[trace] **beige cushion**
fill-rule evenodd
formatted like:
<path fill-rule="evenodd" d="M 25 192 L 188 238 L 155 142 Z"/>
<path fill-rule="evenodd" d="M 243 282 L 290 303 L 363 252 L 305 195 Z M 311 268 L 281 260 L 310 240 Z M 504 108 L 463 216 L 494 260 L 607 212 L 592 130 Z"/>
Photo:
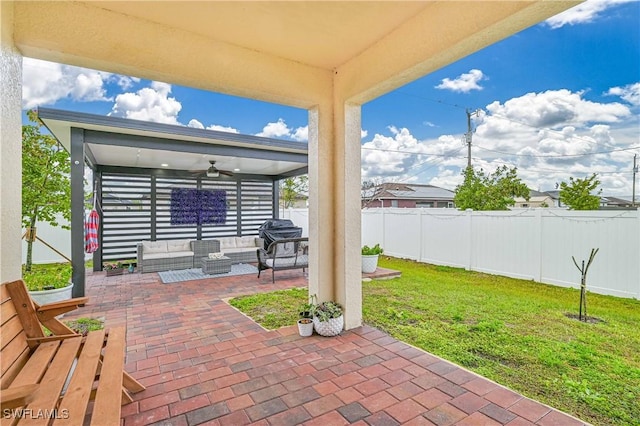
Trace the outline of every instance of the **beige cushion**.
<path fill-rule="evenodd" d="M 220 245 L 221 251 L 224 251 L 224 249 L 231 248 L 235 248 L 236 246 L 236 237 L 223 237 L 217 239 L 220 241 Z"/>
<path fill-rule="evenodd" d="M 252 252 L 256 252 L 256 247 L 250 248 L 252 247 L 245 247 L 241 248 L 228 248 L 223 251 L 226 253 L 235 253 Z"/>
<path fill-rule="evenodd" d="M 245 247 L 250 247 L 255 248 L 256 246 L 255 241 L 255 237 L 251 236 L 247 236 L 249 237 L 236 237 L 236 247 L 240 248 L 242 247 L 247 248 Z"/>
<path fill-rule="evenodd" d="M 175 251 L 173 252 L 168 252 L 166 257 L 172 258 L 183 257 L 192 257 L 194 254 L 194 252 L 190 251 Z"/>
<path fill-rule="evenodd" d="M 142 241 L 143 251 L 144 254 L 163 253 L 167 253 L 167 241 L 154 241 L 156 242 L 148 241 Z"/>
<path fill-rule="evenodd" d="M 190 240 L 171 240 L 167 241 L 167 251 L 171 252 L 186 251 L 191 251 L 191 249 Z"/>
<path fill-rule="evenodd" d="M 169 256 L 168 252 L 156 253 L 147 253 L 145 252 L 144 256 L 144 260 L 161 259 L 165 259 L 169 257 L 168 254 Z"/>

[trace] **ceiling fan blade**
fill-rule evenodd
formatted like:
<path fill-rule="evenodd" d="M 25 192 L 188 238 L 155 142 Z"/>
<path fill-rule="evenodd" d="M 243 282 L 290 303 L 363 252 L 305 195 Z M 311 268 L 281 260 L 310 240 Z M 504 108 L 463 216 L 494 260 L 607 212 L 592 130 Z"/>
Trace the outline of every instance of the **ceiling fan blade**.
<path fill-rule="evenodd" d="M 232 172 L 223 170 L 218 170 L 219 173 L 225 175 L 229 176 L 233 176 L 234 174 Z"/>

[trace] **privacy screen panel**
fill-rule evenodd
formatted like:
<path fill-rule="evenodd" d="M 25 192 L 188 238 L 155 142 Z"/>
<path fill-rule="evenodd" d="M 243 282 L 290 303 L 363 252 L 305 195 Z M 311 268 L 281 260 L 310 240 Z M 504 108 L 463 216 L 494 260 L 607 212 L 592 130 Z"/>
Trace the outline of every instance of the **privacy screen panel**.
<path fill-rule="evenodd" d="M 191 225 L 214 224 L 223 224 L 226 222 L 227 210 L 227 203 L 226 192 L 222 190 L 209 190 L 186 188 L 173 188 L 171 192 L 171 205 L 170 209 L 171 217 L 171 225 Z"/>

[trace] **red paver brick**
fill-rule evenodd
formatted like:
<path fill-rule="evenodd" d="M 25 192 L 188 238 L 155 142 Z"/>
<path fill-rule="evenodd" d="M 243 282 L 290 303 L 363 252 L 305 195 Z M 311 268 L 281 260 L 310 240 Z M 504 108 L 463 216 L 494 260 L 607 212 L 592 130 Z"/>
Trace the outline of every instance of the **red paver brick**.
<path fill-rule="evenodd" d="M 376 394 L 366 397 L 359 402 L 368 410 L 373 413 L 380 411 L 398 402 L 398 400 L 391 395 L 387 391 L 383 391 Z"/>
<path fill-rule="evenodd" d="M 379 377 L 392 371 L 380 364 L 376 364 L 360 369 L 359 372 L 360 374 L 368 378 Z"/>
<path fill-rule="evenodd" d="M 312 417 L 316 417 L 325 413 L 329 411 L 334 410 L 339 407 L 343 405 L 341 401 L 334 395 L 327 395 L 307 403 L 302 406 L 309 412 Z"/>
<path fill-rule="evenodd" d="M 222 426 L 235 426 L 248 425 L 252 423 L 248 416 L 244 411 L 236 411 L 221 417 L 216 421 Z"/>
<path fill-rule="evenodd" d="M 203 394 L 174 403 L 169 405 L 170 413 L 172 417 L 203 407 L 211 403 L 207 395 Z"/>
<path fill-rule="evenodd" d="M 340 388 L 334 383 L 330 381 L 324 381 L 326 382 L 319 383 L 313 386 L 313 389 L 317 392 L 322 396 L 332 394 L 339 390 Z"/>
<path fill-rule="evenodd" d="M 541 426 L 580 426 L 584 425 L 584 423 L 564 413 L 553 410 L 542 418 L 536 423 Z"/>
<path fill-rule="evenodd" d="M 240 396 L 226 400 L 226 403 L 230 411 L 234 411 L 241 410 L 248 407 L 252 406 L 254 403 L 253 399 L 248 395 L 240 395 Z"/>
<path fill-rule="evenodd" d="M 376 393 L 386 389 L 391 386 L 379 378 L 374 378 L 358 384 L 353 387 L 364 396 L 368 396 Z"/>
<path fill-rule="evenodd" d="M 306 421 L 311 419 L 311 417 L 305 409 L 301 407 L 298 407 L 291 409 L 267 418 L 270 425 L 279 426 L 294 426 L 299 425 Z"/>
<path fill-rule="evenodd" d="M 399 400 L 408 399 L 423 392 L 422 388 L 416 385 L 411 382 L 405 382 L 392 387 L 386 391 Z"/>
<path fill-rule="evenodd" d="M 176 390 L 171 392 L 165 393 L 148 398 L 143 399 L 139 401 L 139 408 L 140 412 L 148 411 L 161 406 L 167 405 L 180 400 L 179 394 Z"/>
<path fill-rule="evenodd" d="M 381 379 L 393 386 L 414 379 L 414 376 L 410 374 L 403 370 L 395 370 L 381 376 Z"/>
<path fill-rule="evenodd" d="M 411 399 L 407 399 L 402 401 L 387 408 L 384 410 L 399 422 L 403 423 L 420 415 L 426 412 L 426 408 Z"/>
<path fill-rule="evenodd" d="M 467 392 L 449 401 L 450 404 L 469 414 L 474 412 L 489 404 L 490 402 L 470 392 Z"/>
<path fill-rule="evenodd" d="M 313 418 L 306 422 L 302 424 L 305 426 L 325 426 L 329 425 L 334 426 L 348 425 L 350 423 L 336 411 L 331 411 L 321 416 Z"/>
<path fill-rule="evenodd" d="M 550 409 L 546 406 L 538 402 L 531 400 L 527 398 L 523 398 L 508 408 L 510 411 L 534 423 L 550 412 Z"/>
<path fill-rule="evenodd" d="M 484 398 L 492 402 L 501 407 L 505 408 L 509 407 L 524 397 L 508 389 L 502 387 L 498 387 L 497 389 L 493 390 L 488 393 L 484 395 Z"/>
<path fill-rule="evenodd" d="M 151 410 L 142 412 L 126 418 L 124 422 L 125 426 L 131 426 L 146 425 L 157 422 L 161 421 L 170 417 L 169 410 L 167 406 L 162 406 Z"/>
<path fill-rule="evenodd" d="M 435 424 L 439 426 L 444 426 L 454 424 L 467 416 L 467 414 L 453 406 L 447 403 L 445 403 L 436 407 L 425 414 L 426 418 L 431 421 Z"/>
<path fill-rule="evenodd" d="M 452 397 L 439 390 L 435 388 L 431 388 L 413 397 L 413 399 L 428 409 L 434 408 L 452 399 Z"/>
<path fill-rule="evenodd" d="M 478 377 L 461 385 L 462 387 L 476 394 L 476 395 L 483 396 L 488 393 L 498 388 L 498 385 L 485 378 Z"/>
<path fill-rule="evenodd" d="M 494 420 L 479 412 L 475 412 L 456 423 L 456 426 L 501 426 L 502 424 Z"/>
<path fill-rule="evenodd" d="M 348 388 L 339 390 L 335 394 L 338 398 L 342 400 L 344 404 L 349 404 L 353 402 L 358 401 L 363 398 L 363 395 L 358 392 L 354 387 L 350 387 Z"/>
<path fill-rule="evenodd" d="M 419 416 L 412 419 L 410 420 L 403 425 L 405 426 L 434 426 L 434 423 L 430 421 L 423 416 Z"/>

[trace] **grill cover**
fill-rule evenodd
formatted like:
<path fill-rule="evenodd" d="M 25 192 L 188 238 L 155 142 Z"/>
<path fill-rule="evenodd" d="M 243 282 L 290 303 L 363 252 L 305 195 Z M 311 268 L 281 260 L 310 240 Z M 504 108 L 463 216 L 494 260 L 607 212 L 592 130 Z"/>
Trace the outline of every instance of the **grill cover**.
<path fill-rule="evenodd" d="M 265 248 L 268 248 L 270 244 L 279 239 L 290 238 L 300 238 L 302 235 L 302 228 L 295 226 L 291 220 L 285 219 L 272 219 L 264 222 L 259 229 L 259 237 L 264 239 L 265 243 Z"/>

